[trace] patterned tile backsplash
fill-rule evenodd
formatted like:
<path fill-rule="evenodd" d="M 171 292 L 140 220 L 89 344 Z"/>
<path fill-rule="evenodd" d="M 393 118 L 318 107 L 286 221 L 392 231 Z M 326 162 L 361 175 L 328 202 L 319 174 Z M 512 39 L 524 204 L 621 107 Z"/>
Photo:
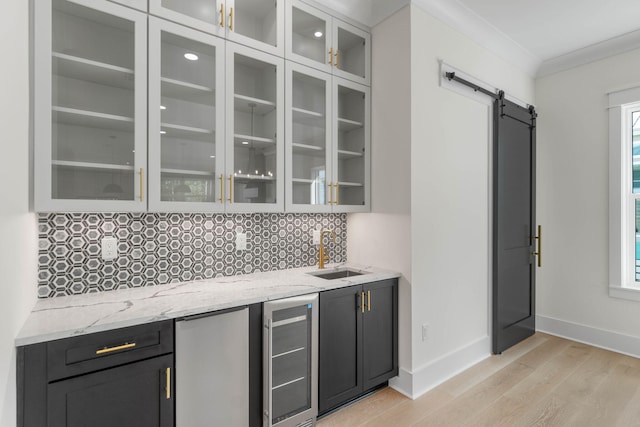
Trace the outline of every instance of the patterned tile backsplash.
<path fill-rule="evenodd" d="M 331 262 L 346 262 L 346 214 L 233 214 L 93 213 L 39 214 L 38 297 L 43 298 L 164 284 L 168 283 L 308 266 L 317 263 L 317 246 L 311 244 L 312 230 L 320 228 L 333 229 L 336 233 L 336 244 L 330 243 Z M 112 261 L 103 261 L 101 255 L 101 241 L 102 237 L 115 237 L 118 241 L 118 258 Z M 245 232 L 247 236 L 247 251 L 235 251 L 235 232 Z"/>

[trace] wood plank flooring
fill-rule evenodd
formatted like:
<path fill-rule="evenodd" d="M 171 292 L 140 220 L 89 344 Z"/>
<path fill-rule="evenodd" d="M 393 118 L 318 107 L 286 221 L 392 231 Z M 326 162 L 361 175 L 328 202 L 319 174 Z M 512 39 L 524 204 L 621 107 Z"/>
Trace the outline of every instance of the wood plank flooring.
<path fill-rule="evenodd" d="M 318 427 L 367 426 L 381 427 L 478 426 L 572 426 L 587 427 L 640 426 L 640 359 L 627 356 L 542 333 L 536 334 L 498 356 L 492 356 L 412 401 L 389 387 L 318 421 Z"/>

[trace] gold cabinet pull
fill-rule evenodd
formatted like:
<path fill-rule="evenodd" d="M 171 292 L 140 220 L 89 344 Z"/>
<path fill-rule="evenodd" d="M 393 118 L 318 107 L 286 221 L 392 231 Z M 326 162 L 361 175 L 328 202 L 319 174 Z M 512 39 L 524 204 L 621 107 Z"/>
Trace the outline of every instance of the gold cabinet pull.
<path fill-rule="evenodd" d="M 96 350 L 96 355 L 100 355 L 119 351 L 132 348 L 136 346 L 135 342 L 131 343 L 126 343 L 122 345 L 111 347 L 106 347 L 102 349 Z"/>
<path fill-rule="evenodd" d="M 223 29 L 225 26 L 225 6 L 223 2 L 220 7 L 220 25 Z"/>
<path fill-rule="evenodd" d="M 535 240 L 537 240 L 537 251 L 534 251 L 532 254 L 537 257 L 537 266 L 540 267 L 542 266 L 542 226 L 538 224 L 537 229 L 537 236 L 534 237 Z"/>
<path fill-rule="evenodd" d="M 371 292 L 369 289 L 367 292 L 367 311 L 371 311 Z"/>
<path fill-rule="evenodd" d="M 365 299 L 365 293 L 363 292 L 361 292 L 361 313 L 365 313 L 365 304 L 366 306 Z"/>
<path fill-rule="evenodd" d="M 229 13 L 229 30 L 232 31 L 233 31 L 234 21 L 234 14 L 233 9 L 231 6 Z"/>
<path fill-rule="evenodd" d="M 329 53 L 329 64 L 333 66 L 333 48 L 330 48 Z"/>
<path fill-rule="evenodd" d="M 339 205 L 339 184 L 337 181 L 334 186 L 335 188 L 335 203 L 334 203 L 336 206 Z"/>
<path fill-rule="evenodd" d="M 171 369 L 172 368 L 168 367 L 166 369 L 165 375 L 166 373 L 166 398 L 167 400 L 171 399 Z"/>
<path fill-rule="evenodd" d="M 144 186 L 144 173 L 143 168 L 140 168 L 139 172 L 140 176 L 140 181 L 139 185 L 140 189 L 140 197 L 139 195 L 140 201 L 144 201 L 144 196 L 143 192 Z"/>
<path fill-rule="evenodd" d="M 333 203 L 333 182 L 330 182 L 329 185 L 329 204 L 332 205 Z"/>
<path fill-rule="evenodd" d="M 231 205 L 233 202 L 233 174 L 230 174 L 229 177 L 229 195 L 228 200 Z"/>
<path fill-rule="evenodd" d="M 338 68 L 339 68 L 339 52 L 340 51 L 336 50 L 335 55 L 335 67 Z"/>
<path fill-rule="evenodd" d="M 223 201 L 224 197 L 224 175 L 222 174 L 221 173 L 219 178 L 220 182 L 220 195 L 219 200 L 221 204 L 225 201 Z"/>

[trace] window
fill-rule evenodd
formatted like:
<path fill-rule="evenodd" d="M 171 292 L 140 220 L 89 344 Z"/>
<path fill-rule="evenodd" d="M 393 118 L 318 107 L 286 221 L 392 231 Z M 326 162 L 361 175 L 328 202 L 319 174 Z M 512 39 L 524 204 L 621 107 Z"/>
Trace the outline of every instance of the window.
<path fill-rule="evenodd" d="M 640 87 L 609 94 L 610 107 L 609 112 L 609 218 L 609 292 L 610 296 L 636 300 L 640 301 Z"/>

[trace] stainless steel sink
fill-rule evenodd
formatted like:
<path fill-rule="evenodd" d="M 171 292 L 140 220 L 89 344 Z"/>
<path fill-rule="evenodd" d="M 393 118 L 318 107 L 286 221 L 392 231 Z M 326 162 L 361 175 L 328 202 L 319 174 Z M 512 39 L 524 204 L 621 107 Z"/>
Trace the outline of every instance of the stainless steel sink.
<path fill-rule="evenodd" d="M 338 279 L 343 278 L 357 276 L 361 275 L 365 273 L 349 269 L 339 269 L 337 270 L 332 270 L 325 272 L 313 272 L 308 274 L 321 278 L 328 280 Z"/>

